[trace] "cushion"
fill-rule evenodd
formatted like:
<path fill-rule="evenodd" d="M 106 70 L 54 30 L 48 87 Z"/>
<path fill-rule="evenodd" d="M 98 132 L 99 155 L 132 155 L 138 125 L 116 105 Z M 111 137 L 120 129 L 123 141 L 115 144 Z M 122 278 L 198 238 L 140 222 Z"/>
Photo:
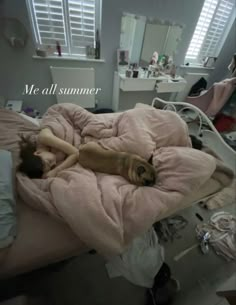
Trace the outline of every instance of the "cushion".
<path fill-rule="evenodd" d="M 39 128 L 40 124 L 40 120 L 35 118 L 33 118 L 23 113 L 19 113 L 20 116 L 34 124 L 38 126 Z"/>
<path fill-rule="evenodd" d="M 4 248 L 9 246 L 13 241 L 16 235 L 16 214 L 14 194 L 12 174 L 12 160 L 10 152 L 4 150 L 0 150 L 0 248 Z"/>

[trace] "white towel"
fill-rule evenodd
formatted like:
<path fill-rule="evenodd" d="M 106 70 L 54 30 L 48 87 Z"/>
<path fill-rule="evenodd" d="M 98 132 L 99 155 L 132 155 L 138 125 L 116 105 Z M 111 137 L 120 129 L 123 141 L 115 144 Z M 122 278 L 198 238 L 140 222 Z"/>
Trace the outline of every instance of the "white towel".
<path fill-rule="evenodd" d="M 109 276 L 111 278 L 122 276 L 134 284 L 144 287 L 151 288 L 154 283 L 154 279 L 156 275 L 160 269 L 164 261 L 164 251 L 163 247 L 159 244 L 157 235 L 153 228 L 138 238 L 134 239 L 130 247 L 122 254 L 114 257 L 106 264 L 106 268 Z"/>

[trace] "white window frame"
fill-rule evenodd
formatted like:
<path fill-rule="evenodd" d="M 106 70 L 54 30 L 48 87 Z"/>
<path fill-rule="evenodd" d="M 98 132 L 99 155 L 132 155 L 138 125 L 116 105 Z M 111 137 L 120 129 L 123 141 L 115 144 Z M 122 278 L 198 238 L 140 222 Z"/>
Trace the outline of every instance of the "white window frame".
<path fill-rule="evenodd" d="M 188 62 L 194 64 L 202 64 L 205 58 L 201 58 L 202 56 L 201 52 L 204 48 L 204 44 L 207 38 L 207 34 L 212 30 L 211 26 L 218 8 L 222 0 L 216 0 L 217 2 L 215 10 L 209 23 L 207 27 L 207 30 L 201 45 L 201 47 L 198 52 L 197 56 L 192 55 L 191 52 L 190 48 L 195 44 L 196 46 L 196 38 L 194 42 L 194 36 L 196 37 L 197 28 L 200 22 L 200 20 L 203 16 L 203 11 L 204 5 L 206 1 L 204 3 L 194 32 L 186 53 L 185 58 L 185 62 Z M 232 27 L 235 20 L 235 14 L 236 16 L 235 8 L 236 7 L 234 7 L 225 27 L 221 38 L 217 43 L 217 44 L 213 53 L 204 55 L 207 57 L 208 56 L 218 57 L 221 50 L 230 31 Z"/>
<path fill-rule="evenodd" d="M 72 35 L 69 13 L 69 1 L 74 2 L 80 2 L 82 3 L 87 1 L 85 0 L 80 1 L 76 0 L 61 0 L 63 13 L 64 33 L 65 34 L 66 46 L 61 46 L 62 54 L 68 57 L 75 57 L 87 59 L 86 52 L 86 47 L 85 43 L 82 43 L 81 48 L 84 52 L 78 52 L 78 47 L 73 47 Z M 40 32 L 39 34 L 38 24 L 35 13 L 34 8 L 34 0 L 26 0 L 27 7 L 33 35 L 33 38 L 36 48 L 44 49 L 49 45 L 41 43 Z M 101 39 L 101 28 L 102 0 L 94 0 L 95 4 L 95 18 L 93 36 L 93 41 L 87 44 L 95 48 L 96 40 L 96 31 L 99 30 L 99 39 Z M 56 46 L 56 38 L 54 43 L 50 44 L 53 48 Z M 54 54 L 54 55 L 58 55 L 57 54 L 56 48 Z M 46 2 L 50 3 L 50 0 L 44 0 Z M 53 31 L 52 34 L 53 37 Z"/>

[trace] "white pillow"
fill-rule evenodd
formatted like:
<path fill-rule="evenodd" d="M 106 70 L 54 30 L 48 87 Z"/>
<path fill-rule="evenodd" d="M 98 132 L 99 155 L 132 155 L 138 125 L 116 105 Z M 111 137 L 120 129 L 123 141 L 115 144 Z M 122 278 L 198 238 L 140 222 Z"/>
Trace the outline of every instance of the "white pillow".
<path fill-rule="evenodd" d="M 135 107 L 133 108 L 152 108 L 153 110 L 154 107 L 150 105 L 142 103 L 136 103 Z"/>
<path fill-rule="evenodd" d="M 23 113 L 19 113 L 20 117 L 21 116 L 27 120 L 31 122 L 37 126 L 39 127 L 40 125 L 40 121 L 38 119 L 34 118 L 31 117 L 26 115 Z"/>

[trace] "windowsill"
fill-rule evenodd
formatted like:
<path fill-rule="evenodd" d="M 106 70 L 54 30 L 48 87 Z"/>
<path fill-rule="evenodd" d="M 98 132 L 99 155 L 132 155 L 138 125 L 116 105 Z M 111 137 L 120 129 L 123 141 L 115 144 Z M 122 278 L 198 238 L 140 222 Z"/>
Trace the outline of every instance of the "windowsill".
<path fill-rule="evenodd" d="M 214 67 L 204 67 L 203 65 L 191 64 L 187 65 L 189 66 L 185 65 L 180 65 L 180 68 L 189 69 L 200 69 L 209 70 L 213 70 L 216 68 Z"/>
<path fill-rule="evenodd" d="M 74 56 L 49 56 L 43 57 L 35 55 L 32 56 L 33 59 L 46 60 L 62 60 L 77 61 L 86 62 L 90 62 L 105 63 L 105 59 L 101 59 L 85 58 L 81 58 Z"/>

